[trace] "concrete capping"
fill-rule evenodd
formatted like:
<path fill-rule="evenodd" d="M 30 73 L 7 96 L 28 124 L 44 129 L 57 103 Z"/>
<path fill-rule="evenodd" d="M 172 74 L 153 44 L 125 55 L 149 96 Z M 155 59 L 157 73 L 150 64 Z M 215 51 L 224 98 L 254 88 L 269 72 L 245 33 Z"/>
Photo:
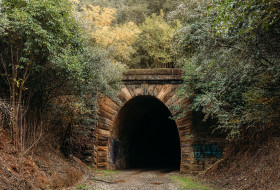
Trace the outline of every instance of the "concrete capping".
<path fill-rule="evenodd" d="M 183 70 L 181 69 L 175 68 L 177 69 L 130 69 L 125 72 L 122 81 L 126 84 L 143 84 L 143 82 L 149 83 L 152 84 L 179 84 L 183 82 L 182 78 Z"/>
<path fill-rule="evenodd" d="M 125 77 L 127 75 L 181 75 L 183 74 L 183 70 L 178 68 L 160 68 L 158 69 L 129 69 L 124 73 Z"/>

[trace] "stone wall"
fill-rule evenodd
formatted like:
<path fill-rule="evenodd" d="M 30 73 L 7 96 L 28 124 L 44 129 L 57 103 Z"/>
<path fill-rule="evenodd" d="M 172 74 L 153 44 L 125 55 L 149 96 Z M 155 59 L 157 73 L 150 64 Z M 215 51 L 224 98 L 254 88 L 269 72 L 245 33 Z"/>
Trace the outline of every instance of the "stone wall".
<path fill-rule="evenodd" d="M 121 89 L 116 98 L 112 99 L 102 96 L 99 100 L 99 107 L 97 129 L 93 160 L 96 167 L 100 169 L 117 169 L 115 164 L 112 161 L 111 147 L 115 132 L 117 130 L 116 122 L 120 109 L 131 99 L 138 96 L 153 96 L 162 102 L 171 112 L 173 116 L 179 115 L 184 108 L 190 104 L 188 100 L 178 97 L 176 93 L 182 80 L 181 75 L 183 70 L 177 69 L 142 69 L 138 70 L 130 70 L 124 75 L 123 80 L 125 86 Z M 200 141 L 195 131 L 197 126 L 194 124 L 193 115 L 192 113 L 188 113 L 183 117 L 176 120 L 176 123 L 180 139 L 181 153 L 181 157 L 180 172 L 191 173 L 204 170 L 209 166 L 206 164 L 213 164 L 219 157 L 213 157 L 214 153 L 203 152 L 205 148 L 210 150 L 204 142 Z M 182 105 L 181 110 L 174 111 L 171 106 Z M 205 155 L 204 158 L 198 158 L 199 152 L 202 152 L 200 156 Z"/>

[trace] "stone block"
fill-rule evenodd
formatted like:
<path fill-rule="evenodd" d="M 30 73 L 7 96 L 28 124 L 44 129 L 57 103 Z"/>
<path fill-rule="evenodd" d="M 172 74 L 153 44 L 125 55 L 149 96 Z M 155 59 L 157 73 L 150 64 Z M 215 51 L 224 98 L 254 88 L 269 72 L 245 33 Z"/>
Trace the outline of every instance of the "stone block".
<path fill-rule="evenodd" d="M 145 83 L 141 85 L 141 87 L 143 90 L 143 95 L 150 95 L 149 92 L 148 87 L 149 85 Z"/>
<path fill-rule="evenodd" d="M 166 103 L 176 92 L 176 86 L 172 85 L 169 85 L 167 89 L 166 90 L 165 95 L 161 98 L 163 99 L 161 99 L 163 103 Z"/>
<path fill-rule="evenodd" d="M 96 166 L 98 169 L 107 169 L 108 165 L 107 163 L 97 163 Z"/>
<path fill-rule="evenodd" d="M 190 147 L 188 146 L 186 147 L 181 147 L 181 152 L 186 153 L 188 153 L 188 155 L 190 151 Z"/>
<path fill-rule="evenodd" d="M 156 85 L 156 87 L 154 89 L 154 95 L 156 98 L 163 87 L 165 85 Z"/>
<path fill-rule="evenodd" d="M 186 147 L 190 148 L 191 146 L 191 144 L 185 141 L 182 141 L 181 143 L 181 147 Z"/>
<path fill-rule="evenodd" d="M 107 157 L 97 157 L 97 163 L 107 163 Z"/>
<path fill-rule="evenodd" d="M 156 69 L 152 68 L 154 69 L 131 69 L 127 70 L 124 74 L 124 76 L 131 75 L 172 75 L 170 76 L 174 75 L 178 75 L 181 76 L 183 74 L 183 70 L 178 68 L 160 68 Z"/>
<path fill-rule="evenodd" d="M 176 92 L 170 99 L 166 101 L 165 105 L 170 108 L 178 99 L 180 99 L 176 94 Z M 170 110 L 172 112 L 175 110 L 172 110 L 174 109 Z"/>
<path fill-rule="evenodd" d="M 100 157 L 107 157 L 107 153 L 108 155 L 107 151 L 99 151 L 98 153 L 97 151 L 97 156 Z"/>
<path fill-rule="evenodd" d="M 132 97 L 138 96 L 137 95 L 137 89 L 140 89 L 141 87 L 141 85 L 135 85 L 137 84 L 133 85 L 129 85 L 128 84 L 124 85 L 126 86 L 130 93 Z"/>
<path fill-rule="evenodd" d="M 101 129 L 109 131 L 111 130 L 112 126 L 105 124 L 103 124 L 99 123 L 98 126 L 99 129 Z"/>
<path fill-rule="evenodd" d="M 97 115 L 99 116 L 98 120 L 98 124 L 105 124 L 109 126 L 112 126 L 113 122 L 112 123 L 112 119 L 104 118 L 103 116 Z"/>
<path fill-rule="evenodd" d="M 106 118 L 112 121 L 114 119 L 115 115 L 116 114 L 112 114 L 106 111 L 107 110 L 99 109 L 98 111 L 98 115 L 102 117 Z"/>
<path fill-rule="evenodd" d="M 177 125 L 177 127 L 179 131 L 180 134 L 180 131 L 185 130 L 189 127 L 186 125 L 180 125 L 182 126 Z"/>
<path fill-rule="evenodd" d="M 111 132 L 107 130 L 102 129 L 98 129 L 97 132 L 98 135 L 102 135 L 108 137 L 112 136 L 111 135 Z"/>
<path fill-rule="evenodd" d="M 185 145 L 191 145 L 193 140 L 191 139 L 193 138 L 187 138 L 186 135 L 182 135 L 184 136 L 180 136 L 180 138 L 182 146 Z"/>
<path fill-rule="evenodd" d="M 203 171 L 204 169 L 204 165 L 200 164 L 191 164 L 190 166 L 190 170 L 193 171 Z"/>
<path fill-rule="evenodd" d="M 127 86 L 128 89 L 132 97 L 136 97 L 134 96 L 141 95 L 143 93 L 143 89 L 142 89 L 140 84 L 138 85 L 133 85 Z"/>
<path fill-rule="evenodd" d="M 99 105 L 99 109 L 103 110 L 113 115 L 117 114 L 117 111 L 110 106 L 104 103 L 100 103 Z"/>
<path fill-rule="evenodd" d="M 199 172 L 197 171 L 191 171 L 190 174 L 194 176 L 200 175 L 199 174 Z"/>
<path fill-rule="evenodd" d="M 191 164 L 191 161 L 190 160 L 185 158 L 186 159 L 181 159 L 181 164 L 184 164 L 182 165 L 187 164 Z"/>
<path fill-rule="evenodd" d="M 184 136 L 185 137 L 190 135 L 191 134 L 190 131 L 185 129 L 186 130 L 180 131 L 179 130 L 179 135 L 180 137 Z"/>
<path fill-rule="evenodd" d="M 191 172 L 190 167 L 190 165 L 188 164 L 184 164 L 186 165 L 181 165 L 180 168 L 180 172 L 184 173 L 188 173 L 187 174 Z"/>
<path fill-rule="evenodd" d="M 184 125 L 187 123 L 190 123 L 191 122 L 190 118 L 184 117 L 180 119 L 177 119 L 176 122 L 177 126 Z"/>
<path fill-rule="evenodd" d="M 102 135 L 98 135 L 98 138 L 96 138 L 100 141 L 108 141 L 109 139 L 109 137 Z"/>
<path fill-rule="evenodd" d="M 182 155 L 182 159 L 189 159 L 190 158 L 189 153 L 182 153 L 181 157 Z"/>
<path fill-rule="evenodd" d="M 120 108 L 120 104 L 119 106 L 118 103 L 117 103 L 113 100 L 107 97 L 103 98 L 100 102 L 99 100 L 99 104 L 104 104 L 108 106 L 114 110 L 114 111 L 118 112 Z"/>
<path fill-rule="evenodd" d="M 106 146 L 97 146 L 97 151 L 108 151 L 108 147 Z"/>
<path fill-rule="evenodd" d="M 96 142 L 97 146 L 107 146 L 109 142 L 107 141 L 103 141 L 97 140 L 97 144 Z"/>
<path fill-rule="evenodd" d="M 131 99 L 132 97 L 128 89 L 126 88 L 128 87 L 124 87 L 124 89 L 123 87 L 119 93 L 118 93 L 117 97 L 124 103 Z"/>
<path fill-rule="evenodd" d="M 153 96 L 154 96 L 156 85 L 152 84 L 150 84 L 148 85 L 147 94 Z"/>
<path fill-rule="evenodd" d="M 166 95 L 167 97 L 172 89 L 172 85 L 171 84 L 167 84 L 163 86 L 161 90 L 157 96 L 158 99 L 162 101 L 163 100 Z"/>

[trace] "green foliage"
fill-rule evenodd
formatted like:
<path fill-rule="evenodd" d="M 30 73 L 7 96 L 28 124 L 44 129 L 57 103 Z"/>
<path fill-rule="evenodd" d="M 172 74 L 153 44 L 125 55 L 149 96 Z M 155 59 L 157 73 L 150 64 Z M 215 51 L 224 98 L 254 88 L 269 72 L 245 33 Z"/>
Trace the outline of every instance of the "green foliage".
<path fill-rule="evenodd" d="M 87 184 L 85 183 L 81 184 L 76 185 L 76 188 L 82 190 L 88 190 Z"/>
<path fill-rule="evenodd" d="M 196 181 L 190 177 L 173 176 L 171 176 L 171 179 L 179 183 L 181 187 L 182 186 L 185 189 L 191 189 L 206 190 L 210 190 L 213 189 L 204 185 L 198 181 Z"/>
<path fill-rule="evenodd" d="M 164 14 L 162 11 L 160 15 L 152 14 L 152 16 L 146 18 L 144 23 L 139 27 L 142 31 L 138 40 L 135 44 L 138 48 L 138 53 L 137 55 L 139 59 L 140 65 L 147 65 L 153 67 L 167 67 L 168 65 L 172 65 L 175 61 L 175 57 L 176 55 L 174 51 L 172 51 L 172 42 L 175 31 L 180 27 L 180 23 L 177 19 L 173 24 L 168 24 L 164 19 Z"/>
<path fill-rule="evenodd" d="M 239 32 L 246 33 L 259 28 L 267 30 L 270 26 L 272 26 L 279 21 L 280 17 L 279 8 L 280 8 L 280 4 L 278 0 L 247 0 L 243 1 L 235 0 L 226 0 L 224 1 L 216 0 L 213 5 L 211 9 L 215 11 L 217 15 L 215 23 L 217 32 L 225 34 L 225 33 L 230 32 L 231 29 L 238 27 Z"/>
<path fill-rule="evenodd" d="M 4 30 L 6 26 L 7 28 L 6 24 L 7 26 L 7 21 L 5 16 L 2 11 L 2 8 L 0 8 L 0 30 L 0 35 L 3 35 L 4 34 Z M 2 2 L 0 2 L 0 7 L 1 7 Z"/>
<path fill-rule="evenodd" d="M 102 177 L 104 177 L 116 174 L 121 173 L 119 171 L 109 170 L 95 170 L 96 173 L 100 175 L 101 173 Z"/>
<path fill-rule="evenodd" d="M 90 47 L 85 48 L 83 56 L 83 61 L 87 66 L 85 72 L 86 76 L 85 81 L 85 87 L 83 93 L 95 99 L 87 100 L 91 102 L 95 102 L 98 97 L 101 93 L 108 96 L 113 96 L 120 87 L 121 83 L 122 74 L 125 70 L 125 66 L 118 62 L 112 61 L 110 58 L 109 52 L 103 49 L 96 47 L 92 47 L 88 46 Z"/>
<path fill-rule="evenodd" d="M 94 40 L 102 47 L 108 50 L 112 58 L 129 66 L 134 68 L 143 67 L 173 67 L 176 57 L 176 52 L 172 50 L 172 42 L 175 31 L 181 26 L 178 17 L 174 18 L 169 17 L 168 22 L 166 20 L 166 16 L 163 12 L 171 12 L 179 5 L 184 2 L 180 0 L 176 1 L 165 0 L 151 1 L 144 0 L 138 1 L 132 0 L 124 1 L 106 0 L 108 1 L 90 0 L 83 0 L 78 5 L 85 4 L 87 8 L 80 8 L 84 10 L 88 9 L 93 9 L 92 15 L 100 16 L 104 19 L 109 16 L 112 16 L 117 19 L 111 20 L 109 25 L 100 26 L 95 24 L 93 31 Z M 114 10 L 107 14 L 99 14 L 100 10 Z M 94 16 L 94 20 L 96 21 L 96 16 Z"/>
<path fill-rule="evenodd" d="M 133 0 L 108 0 L 104 1 L 98 0 L 85 0 L 83 1 L 89 2 L 96 6 L 98 5 L 102 7 L 107 7 L 116 8 L 117 10 L 117 23 L 133 22 L 139 25 L 144 22 L 146 17 L 150 16 L 153 14 L 160 14 L 161 9 L 162 10 L 167 13 L 175 9 L 179 4 L 183 2 L 183 0 L 156 0 L 152 1 L 146 0 L 137 0 L 139 1 Z"/>
<path fill-rule="evenodd" d="M 67 0 L 2 0 L 0 6 L 0 50 L 0 96 L 10 100 L 13 112 L 11 120 L 12 125 L 12 133 L 18 131 L 16 125 L 20 122 L 20 118 L 26 117 L 28 119 L 33 117 L 60 125 L 66 129 L 65 136 L 61 139 L 72 140 L 73 139 L 71 135 L 75 133 L 75 126 L 79 125 L 85 129 L 92 127 L 95 119 L 96 103 L 97 98 L 101 94 L 111 95 L 120 85 L 121 74 L 124 68 L 121 64 L 111 60 L 108 52 L 99 48 L 92 41 L 92 37 L 87 30 L 86 25 L 80 18 L 72 3 Z M 22 106 L 28 107 L 28 112 L 24 115 L 19 111 Z M 83 137 L 85 136 L 84 130 L 80 130 Z"/>
<path fill-rule="evenodd" d="M 1 9 L 7 20 L 7 24 L 4 28 L 4 35 L 0 38 L 1 54 L 1 74 L 8 81 L 10 88 L 10 93 L 15 83 L 20 92 L 23 89 L 28 89 L 31 91 L 25 93 L 36 94 L 37 89 L 32 87 L 32 81 L 41 80 L 41 73 L 47 68 L 53 71 L 52 75 L 56 75 L 62 83 L 71 79 L 80 81 L 81 77 L 83 64 L 79 59 L 79 55 L 82 51 L 83 39 L 83 35 L 78 23 L 73 16 L 73 11 L 72 6 L 67 0 L 59 1 L 54 0 L 41 2 L 36 0 L 28 1 L 23 0 L 19 1 L 6 1 L 2 1 Z"/>
<path fill-rule="evenodd" d="M 76 5 L 81 11 L 78 12 L 79 18 L 85 22 L 86 28 L 88 32 L 91 37 L 90 41 L 96 45 L 93 46 L 98 46 L 108 51 L 111 58 L 113 60 L 116 62 L 120 62 L 123 64 L 129 65 L 133 64 L 131 61 L 131 56 L 135 51 L 132 45 L 136 40 L 141 32 L 139 28 L 136 24 L 132 22 L 128 22 L 120 24 L 114 23 L 115 19 L 116 9 L 112 8 L 105 7 L 95 6 L 81 2 L 77 2 Z"/>
<path fill-rule="evenodd" d="M 260 12 L 266 7 L 265 10 L 274 10 L 279 5 L 276 3 L 262 3 L 258 1 L 217 1 L 208 9 L 205 3 L 200 4 L 193 11 L 191 15 L 196 19 L 188 19 L 187 15 L 183 26 L 176 36 L 176 41 L 175 46 L 181 57 L 179 61 L 185 70 L 184 83 L 181 90 L 187 97 L 192 99 L 192 110 L 202 110 L 205 114 L 205 118 L 218 118 L 218 129 L 228 132 L 229 137 L 234 137 L 258 132 L 269 129 L 277 130 L 277 123 L 279 119 L 279 103 L 275 100 L 279 98 L 279 69 L 279 38 L 280 34 L 279 25 L 276 21 L 279 13 L 271 11 L 264 17 L 255 13 Z M 251 11 L 247 10 L 255 2 L 259 3 Z M 269 22 L 266 22 L 268 18 L 271 18 Z M 231 4 L 228 2 L 236 2 Z"/>
<path fill-rule="evenodd" d="M 90 37 L 84 35 L 85 32 L 81 22 L 75 18 L 76 14 L 72 4 L 66 0 L 60 1 L 56 0 L 40 1 L 36 0 L 28 1 L 24 0 L 18 1 L 7 1 L 3 0 L 1 9 L 7 21 L 8 25 L 1 25 L 4 29 L 4 36 L 0 38 L 1 54 L 1 74 L 10 84 L 11 87 L 14 82 L 18 87 L 22 84 L 23 80 L 27 79 L 25 87 L 30 90 L 25 93 L 37 97 L 53 98 L 56 96 L 78 94 L 83 89 L 91 86 L 91 92 L 96 95 L 101 92 L 116 88 L 115 82 L 120 80 L 120 75 L 122 66 L 117 63 L 115 67 L 107 54 L 98 50 L 90 44 L 86 42 Z M 13 72 L 8 68 L 14 68 L 17 73 L 16 77 L 11 79 Z M 24 78 L 26 71 L 31 75 Z"/>

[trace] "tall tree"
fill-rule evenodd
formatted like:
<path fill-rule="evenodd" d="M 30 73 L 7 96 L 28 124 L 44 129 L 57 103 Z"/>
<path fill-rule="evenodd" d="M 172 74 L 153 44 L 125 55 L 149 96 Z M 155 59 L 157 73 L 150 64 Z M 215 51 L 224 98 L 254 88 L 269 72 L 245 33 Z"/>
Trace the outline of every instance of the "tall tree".
<path fill-rule="evenodd" d="M 239 135 L 245 135 L 249 132 L 255 134 L 268 128 L 272 131 L 278 130 L 277 123 L 279 119 L 279 105 L 276 100 L 280 94 L 279 87 L 279 55 L 279 22 L 277 22 L 279 16 L 279 12 L 275 11 L 280 4 L 275 1 L 231 1 L 215 1 L 207 12 L 207 5 L 199 4 L 193 10 L 192 17 L 197 19 L 189 19 L 187 14 L 185 21 L 176 41 L 178 49 L 182 56 L 180 60 L 185 69 L 185 82 L 182 89 L 184 93 L 193 98 L 192 107 L 195 110 L 202 110 L 205 114 L 205 118 L 213 117 L 218 119 L 218 128 L 228 132 L 230 137 L 235 137 Z"/>
<path fill-rule="evenodd" d="M 116 77 L 111 76 L 118 74 L 119 68 L 110 63 L 110 70 L 104 63 L 103 58 L 109 65 L 108 56 L 100 51 L 93 50 L 92 45 L 87 42 L 90 38 L 84 28 L 85 24 L 76 18 L 77 14 L 72 3 L 67 0 L 48 0 L 44 1 L 36 0 L 3 0 L 0 5 L 0 16 L 5 19 L 0 21 L 0 31 L 2 35 L 0 37 L 0 90 L 1 97 L 8 98 L 10 101 L 12 113 L 10 119 L 13 143 L 17 146 L 18 138 L 22 133 L 25 117 L 26 109 L 29 108 L 29 112 L 37 113 L 44 108 L 49 100 L 61 96 L 68 95 L 74 95 L 79 96 L 90 85 L 95 85 L 94 92 L 86 94 L 90 96 L 98 97 L 99 93 L 106 89 L 110 89 L 109 85 L 114 84 Z M 90 55 L 94 54 L 100 59 L 94 61 Z M 103 69 L 96 70 L 96 65 Z"/>

